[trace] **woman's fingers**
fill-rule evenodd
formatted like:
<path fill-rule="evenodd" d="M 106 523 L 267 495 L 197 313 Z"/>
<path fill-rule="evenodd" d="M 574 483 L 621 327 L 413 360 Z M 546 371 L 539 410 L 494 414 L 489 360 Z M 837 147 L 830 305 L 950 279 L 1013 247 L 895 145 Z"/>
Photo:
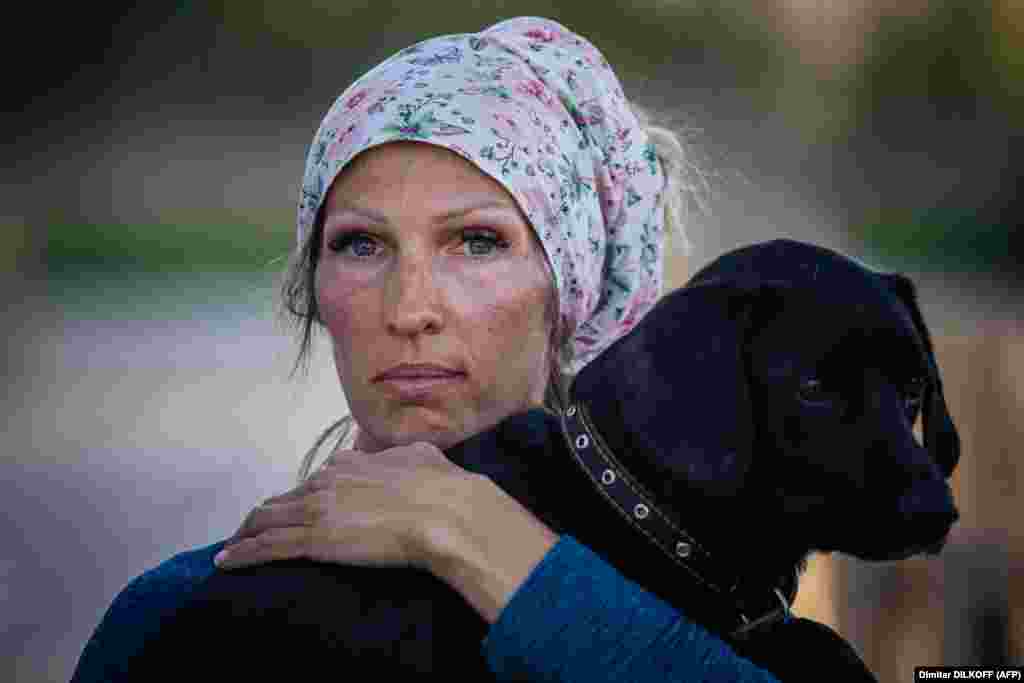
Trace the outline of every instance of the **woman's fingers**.
<path fill-rule="evenodd" d="M 228 545 L 234 542 L 240 537 L 252 535 L 251 529 L 255 518 L 265 514 L 265 509 L 274 506 L 301 500 L 310 495 L 328 487 L 328 483 L 323 477 L 315 480 L 309 480 L 294 489 L 283 494 L 266 499 L 248 514 L 239 528 L 228 540 Z"/>
<path fill-rule="evenodd" d="M 329 479 L 321 474 L 318 474 L 311 477 L 293 489 L 282 494 L 266 499 L 262 505 L 287 502 L 299 499 L 311 493 L 322 490 L 329 486 Z"/>
<path fill-rule="evenodd" d="M 265 503 L 254 509 L 248 516 L 240 529 L 227 541 L 227 545 L 233 545 L 245 538 L 257 535 L 271 528 L 308 526 L 317 520 L 317 505 L 306 498 L 301 498 L 284 502 L 270 503 Z"/>
<path fill-rule="evenodd" d="M 369 476 L 364 472 L 358 471 L 358 466 L 348 466 L 343 470 L 339 468 L 322 472 L 289 492 L 268 499 L 250 512 L 237 531 L 226 542 L 226 546 L 234 545 L 242 539 L 254 536 L 271 528 L 313 526 L 325 520 L 337 506 L 339 497 L 351 498 L 360 487 L 379 490 L 381 486 L 381 475 Z"/>
<path fill-rule="evenodd" d="M 233 569 L 275 561 L 310 557 L 312 532 L 311 527 L 283 527 L 269 529 L 258 535 L 240 540 L 236 543 L 221 550 L 214 558 L 214 562 L 220 569 Z"/>
<path fill-rule="evenodd" d="M 430 444 L 422 442 L 371 453 L 342 449 L 334 453 L 317 473 L 291 491 L 268 499 L 251 511 L 239 529 L 226 543 L 224 555 L 218 554 L 218 566 L 229 568 L 298 557 L 319 561 L 380 566 L 425 564 L 425 536 L 437 536 L 454 515 L 449 508 L 466 498 L 474 482 L 466 471 L 446 459 L 442 452 Z"/>

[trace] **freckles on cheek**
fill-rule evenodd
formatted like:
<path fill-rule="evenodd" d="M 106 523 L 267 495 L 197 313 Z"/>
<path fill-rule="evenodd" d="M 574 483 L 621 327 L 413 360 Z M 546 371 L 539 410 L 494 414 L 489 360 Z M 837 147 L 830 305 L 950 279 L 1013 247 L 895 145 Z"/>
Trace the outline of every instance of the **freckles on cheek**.
<path fill-rule="evenodd" d="M 537 337 L 542 341 L 546 339 L 543 311 L 547 295 L 542 273 L 539 277 L 533 267 L 490 268 L 464 280 L 457 299 L 453 303 L 469 328 L 469 333 L 475 338 L 473 347 L 477 352 L 500 364 L 512 363 L 534 346 L 533 337 Z"/>
<path fill-rule="evenodd" d="M 352 327 L 358 320 L 357 310 L 360 306 L 358 294 L 364 284 L 361 279 L 349 275 L 319 273 L 317 279 L 317 300 L 321 318 L 328 330 L 336 345 L 341 345 L 352 336 L 353 331 Z"/>
<path fill-rule="evenodd" d="M 454 295 L 452 299 L 453 307 L 465 318 L 475 324 L 475 329 L 492 333 L 500 333 L 517 319 L 527 313 L 532 302 L 531 289 L 536 284 L 522 272 L 523 268 L 493 268 L 473 272 L 460 278 L 458 285 L 451 290 Z"/>

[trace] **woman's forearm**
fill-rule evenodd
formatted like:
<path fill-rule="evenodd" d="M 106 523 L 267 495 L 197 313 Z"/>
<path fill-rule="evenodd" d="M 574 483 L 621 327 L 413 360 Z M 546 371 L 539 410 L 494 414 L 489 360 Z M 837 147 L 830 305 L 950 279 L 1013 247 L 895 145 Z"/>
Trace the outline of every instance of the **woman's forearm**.
<path fill-rule="evenodd" d="M 629 681 L 659 681 L 665 683 L 700 681 L 729 681 L 735 683 L 777 683 L 777 679 L 769 672 L 737 654 L 726 643 L 672 607 L 616 571 L 610 564 L 566 534 L 530 574 L 525 584 L 515 592 L 482 644 L 482 653 L 499 681 L 587 681 L 598 683 Z"/>
<path fill-rule="evenodd" d="M 448 503 L 445 524 L 440 514 L 422 540 L 426 545 L 426 568 L 456 591 L 492 626 L 482 649 L 498 680 L 586 680 L 595 681 L 646 680 L 676 681 L 712 680 L 771 683 L 777 681 L 771 674 L 736 654 L 728 645 L 622 575 L 593 552 L 570 537 L 560 537 L 489 480 L 481 477 L 470 485 L 468 494 Z"/>

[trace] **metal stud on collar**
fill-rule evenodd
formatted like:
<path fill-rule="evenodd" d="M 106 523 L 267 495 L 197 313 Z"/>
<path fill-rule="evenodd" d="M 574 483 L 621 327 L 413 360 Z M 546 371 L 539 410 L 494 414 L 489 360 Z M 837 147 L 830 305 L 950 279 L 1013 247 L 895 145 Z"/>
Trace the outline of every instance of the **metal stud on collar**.
<path fill-rule="evenodd" d="M 614 483 L 616 479 L 616 476 L 614 471 L 610 469 L 605 469 L 601 476 L 602 483 L 606 485 L 610 485 Z"/>

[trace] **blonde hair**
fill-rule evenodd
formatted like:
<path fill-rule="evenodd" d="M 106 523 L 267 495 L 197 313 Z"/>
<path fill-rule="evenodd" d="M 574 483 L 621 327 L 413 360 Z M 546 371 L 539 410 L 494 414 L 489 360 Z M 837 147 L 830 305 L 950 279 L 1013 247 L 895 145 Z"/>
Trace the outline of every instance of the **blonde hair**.
<path fill-rule="evenodd" d="M 653 146 L 666 178 L 666 187 L 660 199 L 664 210 L 664 230 L 671 240 L 671 244 L 688 258 L 693 251 L 687 232 L 693 210 L 699 213 L 707 212 L 710 187 L 708 172 L 698 160 L 690 138 L 700 131 L 688 126 L 672 125 L 646 107 L 631 101 L 630 105 Z"/>
<path fill-rule="evenodd" d="M 704 210 L 707 191 L 706 176 L 688 152 L 687 141 L 670 127 L 658 124 L 648 110 L 631 102 L 631 106 L 653 146 L 666 178 L 666 185 L 658 200 L 664 211 L 664 233 L 671 236 L 671 244 L 685 256 L 690 254 L 691 246 L 686 229 L 693 207 Z M 314 279 L 321 229 L 318 224 L 290 262 L 283 287 L 284 311 L 300 327 L 300 350 L 295 369 L 303 367 L 308 359 L 315 324 L 319 324 L 319 313 L 315 298 Z M 572 360 L 572 349 L 569 337 L 562 328 L 554 276 L 550 263 L 542 258 L 549 277 L 550 288 L 545 317 L 549 327 L 553 361 L 549 371 L 549 380 L 543 404 L 546 409 L 559 413 L 563 410 L 573 377 L 568 371 Z M 314 473 L 314 464 L 320 455 L 325 459 L 338 448 L 351 448 L 357 435 L 357 426 L 352 415 L 346 414 L 328 426 L 304 455 L 297 474 L 297 483 L 302 483 Z M 535 236 L 540 251 L 539 239 Z"/>

